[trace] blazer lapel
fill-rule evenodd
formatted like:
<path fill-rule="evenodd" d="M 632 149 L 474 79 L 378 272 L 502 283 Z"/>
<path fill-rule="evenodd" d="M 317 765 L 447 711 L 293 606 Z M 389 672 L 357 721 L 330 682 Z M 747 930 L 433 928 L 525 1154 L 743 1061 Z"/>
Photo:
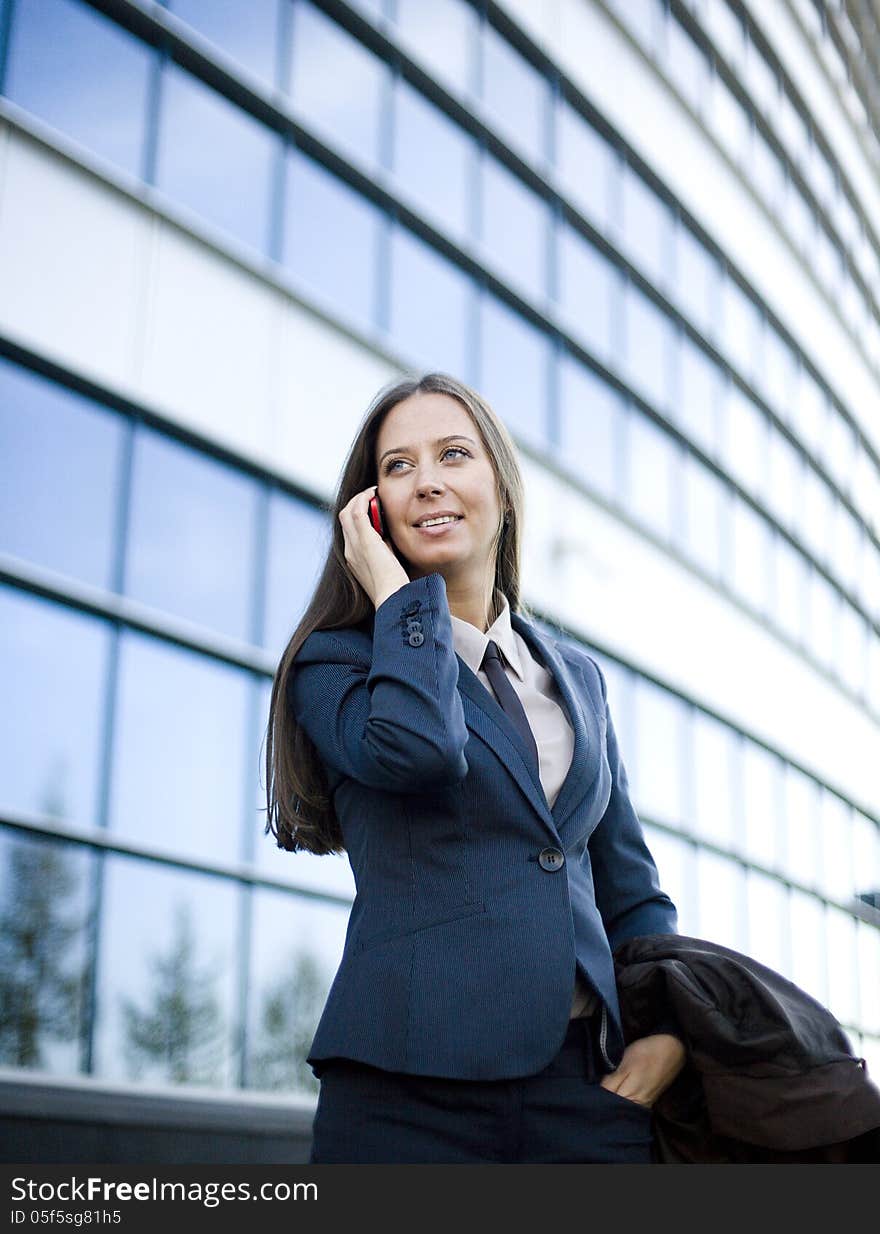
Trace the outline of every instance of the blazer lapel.
<path fill-rule="evenodd" d="M 459 686 L 462 695 L 468 727 L 499 754 L 511 774 L 543 820 L 553 838 L 559 840 L 558 830 L 581 799 L 594 778 L 589 775 L 591 743 L 584 714 L 572 676 L 572 671 L 555 649 L 528 623 L 516 613 L 511 613 L 511 623 L 528 645 L 533 654 L 550 672 L 560 692 L 574 735 L 574 747 L 571 765 L 551 811 L 542 786 L 532 770 L 519 735 L 495 697 L 459 656 Z M 593 744 L 598 748 L 597 735 L 593 727 Z"/>
<path fill-rule="evenodd" d="M 584 686 L 576 682 L 574 672 L 552 644 L 518 614 L 511 612 L 511 622 L 514 628 L 527 643 L 536 659 L 542 662 L 553 678 L 560 693 L 575 738 L 571 764 L 553 806 L 552 815 L 557 829 L 561 828 L 590 786 L 599 770 L 598 750 L 599 738 L 598 730 L 592 714 L 586 716 L 582 700 Z"/>

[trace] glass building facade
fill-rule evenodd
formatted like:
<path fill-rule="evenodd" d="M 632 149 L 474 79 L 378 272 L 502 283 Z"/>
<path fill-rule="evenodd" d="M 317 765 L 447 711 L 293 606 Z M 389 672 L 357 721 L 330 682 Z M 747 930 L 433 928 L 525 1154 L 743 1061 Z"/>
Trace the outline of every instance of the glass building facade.
<path fill-rule="evenodd" d="M 313 1104 L 318 1085 L 303 1059 L 341 951 L 354 884 L 345 858 L 283 853 L 264 832 L 263 746 L 271 674 L 312 590 L 331 535 L 327 506 L 352 434 L 375 390 L 406 371 L 443 368 L 485 393 L 519 443 L 527 491 L 524 595 L 538 615 L 600 660 L 637 808 L 684 932 L 729 945 L 781 971 L 832 1009 L 874 1075 L 880 1075 L 880 158 L 877 70 L 863 54 L 867 7 L 842 3 L 703 0 L 350 0 L 168 0 L 0 0 L 0 832 L 2 883 L 2 1081 L 103 1083 L 131 1093 L 175 1085 L 184 1104 L 195 1091 L 265 1093 Z"/>

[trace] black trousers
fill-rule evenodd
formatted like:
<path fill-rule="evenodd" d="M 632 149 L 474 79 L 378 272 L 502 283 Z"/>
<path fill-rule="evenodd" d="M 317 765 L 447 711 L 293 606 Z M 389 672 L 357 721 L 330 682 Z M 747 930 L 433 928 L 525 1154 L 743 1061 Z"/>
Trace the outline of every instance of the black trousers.
<path fill-rule="evenodd" d="M 593 1020 L 572 1020 L 563 1044 L 554 1059 L 536 1075 L 506 1080 L 462 1080 L 391 1072 L 347 1059 L 331 1059 L 323 1072 L 313 1128 L 311 1163 L 650 1163 L 652 1159 L 651 1110 L 601 1087 Z"/>

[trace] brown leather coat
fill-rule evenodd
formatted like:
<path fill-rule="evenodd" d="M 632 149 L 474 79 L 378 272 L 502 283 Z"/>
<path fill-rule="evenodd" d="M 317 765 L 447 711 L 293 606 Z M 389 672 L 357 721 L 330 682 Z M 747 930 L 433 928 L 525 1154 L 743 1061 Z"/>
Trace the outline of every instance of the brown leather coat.
<path fill-rule="evenodd" d="M 668 934 L 635 937 L 619 947 L 614 955 L 623 1026 L 628 1042 L 650 1032 L 659 1019 L 672 1019 L 689 1055 L 684 1069 L 653 1106 L 656 1160 L 661 1163 L 818 1162 L 880 1162 L 880 1090 L 868 1077 L 865 1061 L 855 1056 L 843 1028 L 825 1007 L 781 975 L 745 955 L 706 940 Z"/>

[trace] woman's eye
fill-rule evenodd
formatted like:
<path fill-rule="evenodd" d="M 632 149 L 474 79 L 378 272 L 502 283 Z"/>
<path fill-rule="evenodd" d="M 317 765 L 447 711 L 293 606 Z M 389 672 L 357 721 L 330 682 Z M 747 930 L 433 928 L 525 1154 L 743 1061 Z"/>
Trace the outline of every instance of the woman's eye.
<path fill-rule="evenodd" d="M 443 452 L 441 457 L 445 457 L 450 453 L 460 454 L 466 457 L 470 457 L 468 450 L 462 447 L 447 447 Z M 384 470 L 386 475 L 396 469 L 397 464 L 405 462 L 401 459 L 393 459 L 387 463 Z"/>

